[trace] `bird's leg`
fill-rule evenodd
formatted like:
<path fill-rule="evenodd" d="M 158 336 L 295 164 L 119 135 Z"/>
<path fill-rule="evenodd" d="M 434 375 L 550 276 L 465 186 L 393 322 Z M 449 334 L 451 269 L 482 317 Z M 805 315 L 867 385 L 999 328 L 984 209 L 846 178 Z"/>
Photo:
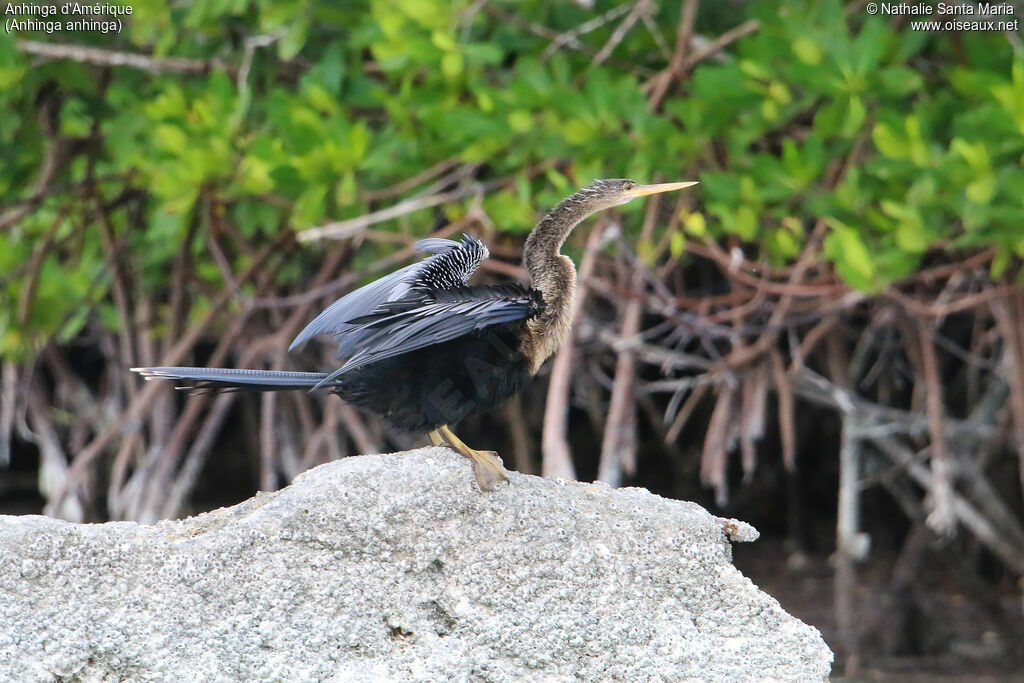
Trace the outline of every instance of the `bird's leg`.
<path fill-rule="evenodd" d="M 446 424 L 433 431 L 431 437 L 433 441 L 435 431 L 447 445 L 460 454 L 471 460 L 473 469 L 478 484 L 482 490 L 492 490 L 501 482 L 507 480 L 507 474 L 500 458 L 495 451 L 483 451 L 472 449 L 459 439 Z"/>
<path fill-rule="evenodd" d="M 429 432 L 429 438 L 433 446 L 443 446 L 447 445 L 447 444 L 442 436 L 436 429 Z"/>

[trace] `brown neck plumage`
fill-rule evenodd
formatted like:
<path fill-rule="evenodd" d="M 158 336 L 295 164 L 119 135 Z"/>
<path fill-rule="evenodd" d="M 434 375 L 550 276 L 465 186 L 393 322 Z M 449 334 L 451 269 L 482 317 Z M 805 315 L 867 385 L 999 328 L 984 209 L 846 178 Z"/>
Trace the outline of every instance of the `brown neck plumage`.
<path fill-rule="evenodd" d="M 576 270 L 571 260 L 559 252 L 571 230 L 594 211 L 580 192 L 563 201 L 542 218 L 527 239 L 524 251 L 524 265 L 531 276 L 533 287 L 541 293 L 545 306 L 544 313 L 526 322 L 521 349 L 529 364 L 531 373 L 535 373 L 543 362 L 559 348 L 568 337 L 573 317 L 576 285 Z"/>

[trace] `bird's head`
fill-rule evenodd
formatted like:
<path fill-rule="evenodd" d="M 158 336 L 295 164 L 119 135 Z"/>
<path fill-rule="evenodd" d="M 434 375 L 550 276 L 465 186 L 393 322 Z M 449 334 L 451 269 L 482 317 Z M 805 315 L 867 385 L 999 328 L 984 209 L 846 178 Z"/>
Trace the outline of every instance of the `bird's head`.
<path fill-rule="evenodd" d="M 692 181 L 644 185 L 628 179 L 600 179 L 579 191 L 573 198 L 587 207 L 587 214 L 624 204 L 636 198 L 671 191 L 683 189 L 697 184 L 697 181 Z"/>
<path fill-rule="evenodd" d="M 696 185 L 698 181 L 692 181 L 644 185 L 628 179 L 598 179 L 565 199 L 545 215 L 530 233 L 524 248 L 524 261 L 535 282 L 542 278 L 554 259 L 558 261 L 560 257 L 559 250 L 572 230 L 589 216 L 601 211 L 624 204 L 636 198 L 682 189 Z"/>

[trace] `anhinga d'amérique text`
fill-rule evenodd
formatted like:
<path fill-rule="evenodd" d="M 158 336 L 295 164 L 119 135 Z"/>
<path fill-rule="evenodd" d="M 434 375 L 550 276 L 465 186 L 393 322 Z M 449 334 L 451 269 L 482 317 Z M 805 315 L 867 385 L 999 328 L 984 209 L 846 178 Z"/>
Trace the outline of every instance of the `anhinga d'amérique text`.
<path fill-rule="evenodd" d="M 466 416 L 487 409 L 512 396 L 566 340 L 572 320 L 576 285 L 575 265 L 559 251 L 570 232 L 588 216 L 639 197 L 685 188 L 697 183 L 685 182 L 642 185 L 626 179 L 600 179 L 570 196 L 545 215 L 531 232 L 524 247 L 524 265 L 532 280 L 531 286 L 516 284 L 473 286 L 467 282 L 489 252 L 479 240 L 465 235 L 460 242 L 433 237 L 417 242 L 417 250 L 434 254 L 346 295 L 327 308 L 296 337 L 289 350 L 318 335 L 331 334 L 339 347 L 340 369 L 327 373 L 184 367 L 133 368 L 147 379 L 186 380 L 185 388 L 228 391 L 326 390 L 375 414 L 401 431 L 428 431 L 433 445 L 445 445 L 471 460 L 480 488 L 490 490 L 507 477 L 500 459 L 494 451 L 479 451 L 466 446 L 450 428 Z"/>

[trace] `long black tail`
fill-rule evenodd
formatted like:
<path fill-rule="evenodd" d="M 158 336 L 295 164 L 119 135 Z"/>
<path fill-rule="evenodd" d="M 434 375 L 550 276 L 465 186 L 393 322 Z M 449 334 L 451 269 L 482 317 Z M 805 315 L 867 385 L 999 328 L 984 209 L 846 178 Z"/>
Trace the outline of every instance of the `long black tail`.
<path fill-rule="evenodd" d="M 189 383 L 176 388 L 187 390 L 222 392 L 260 392 L 311 389 L 327 377 L 327 373 L 276 371 L 249 369 L 235 369 L 188 367 L 149 367 L 130 369 L 140 374 L 147 380 L 176 380 Z"/>

